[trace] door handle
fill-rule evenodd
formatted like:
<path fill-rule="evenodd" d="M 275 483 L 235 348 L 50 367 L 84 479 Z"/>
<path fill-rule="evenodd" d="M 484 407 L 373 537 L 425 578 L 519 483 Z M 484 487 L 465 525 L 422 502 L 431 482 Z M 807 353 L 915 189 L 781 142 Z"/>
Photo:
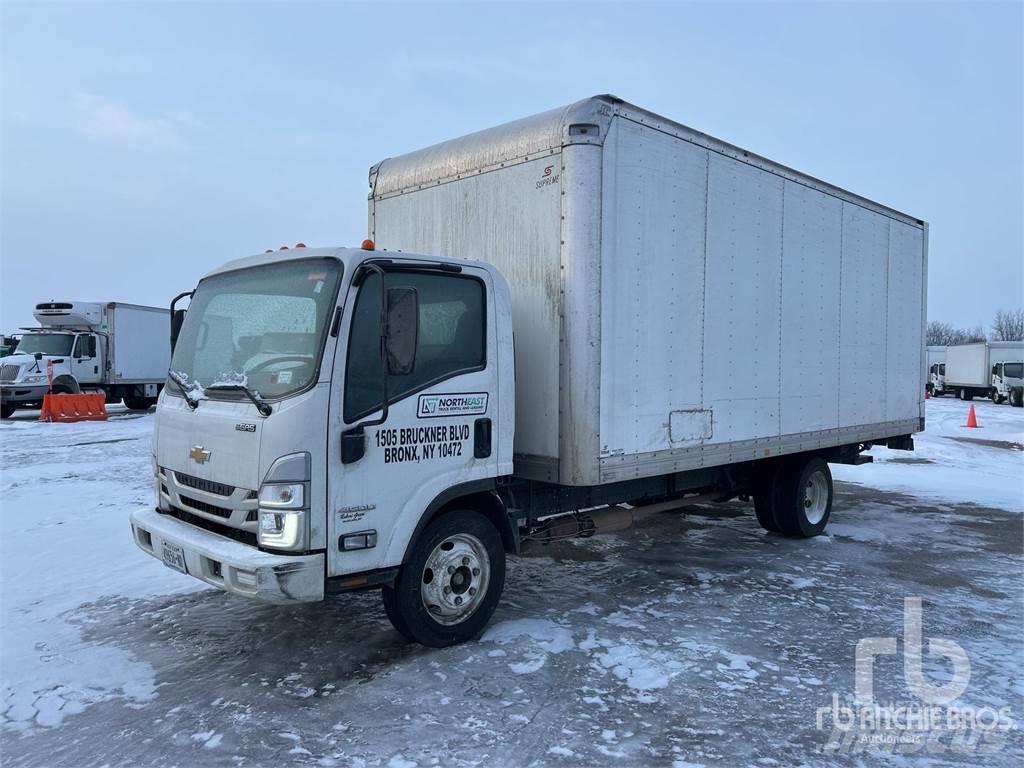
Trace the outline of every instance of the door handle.
<path fill-rule="evenodd" d="M 474 425 L 474 458 L 481 459 L 490 457 L 492 450 L 492 423 L 491 418 L 476 418 Z"/>

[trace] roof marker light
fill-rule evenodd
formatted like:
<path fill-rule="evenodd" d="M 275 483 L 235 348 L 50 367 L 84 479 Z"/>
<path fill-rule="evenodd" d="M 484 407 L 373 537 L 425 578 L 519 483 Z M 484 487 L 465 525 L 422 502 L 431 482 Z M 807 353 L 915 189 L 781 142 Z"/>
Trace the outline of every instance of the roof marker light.
<path fill-rule="evenodd" d="M 375 250 L 375 244 L 373 240 L 369 239 L 365 239 L 361 244 L 361 249 L 371 251 Z"/>
<path fill-rule="evenodd" d="M 294 247 L 297 248 L 306 248 L 306 246 L 304 243 L 300 242 L 298 243 L 296 243 Z"/>
<path fill-rule="evenodd" d="M 288 246 L 282 246 L 278 249 L 282 251 L 286 250 L 289 250 Z"/>

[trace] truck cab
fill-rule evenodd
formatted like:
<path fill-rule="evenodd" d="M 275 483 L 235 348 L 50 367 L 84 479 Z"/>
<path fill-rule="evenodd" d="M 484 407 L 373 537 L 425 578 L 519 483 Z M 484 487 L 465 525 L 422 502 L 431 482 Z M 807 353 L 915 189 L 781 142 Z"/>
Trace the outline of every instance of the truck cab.
<path fill-rule="evenodd" d="M 37 407 L 50 389 L 50 376 L 52 376 L 52 392 L 78 393 L 82 386 L 97 383 L 101 378 L 97 335 L 91 332 L 78 332 L 67 330 L 44 330 L 38 329 L 26 332 L 14 353 L 0 360 L 0 396 L 3 418 L 8 418 L 18 408 Z"/>
<path fill-rule="evenodd" d="M 931 396 L 943 396 L 945 393 L 945 363 L 933 363 L 930 367 L 927 387 Z"/>
<path fill-rule="evenodd" d="M 1009 401 L 1014 407 L 1021 407 L 1022 401 L 1021 391 L 1024 386 L 1024 361 L 1005 361 L 993 364 L 991 372 L 991 400 L 997 404 Z"/>
<path fill-rule="evenodd" d="M 503 581 L 504 560 L 496 555 L 515 546 L 509 518 L 493 494 L 496 478 L 511 474 L 514 410 L 510 299 L 505 280 L 485 263 L 373 251 L 368 248 L 297 248 L 235 261 L 205 276 L 194 290 L 174 341 L 169 377 L 159 401 L 153 438 L 154 509 L 135 513 L 131 523 L 136 544 L 166 564 L 223 589 L 276 602 L 320 600 L 329 592 L 384 584 L 391 592 L 389 613 L 404 625 L 421 620 L 434 644 L 443 644 L 467 615 L 486 623 Z M 438 573 L 425 588 L 431 622 L 404 607 L 396 571 L 416 556 Z"/>

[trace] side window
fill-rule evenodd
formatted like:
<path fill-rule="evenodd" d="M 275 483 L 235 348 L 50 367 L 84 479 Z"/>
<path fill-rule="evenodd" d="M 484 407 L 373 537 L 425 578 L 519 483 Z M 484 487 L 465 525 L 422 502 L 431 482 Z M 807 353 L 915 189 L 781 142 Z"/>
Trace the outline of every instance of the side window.
<path fill-rule="evenodd" d="M 75 346 L 71 357 L 80 358 L 94 358 L 96 355 L 96 337 L 92 335 L 80 335 L 76 337 Z"/>
<path fill-rule="evenodd" d="M 411 272 L 387 272 L 386 287 L 408 287 L 417 290 L 419 309 L 419 328 L 414 366 L 410 374 L 389 376 L 388 386 L 389 403 L 393 403 L 408 395 L 452 376 L 483 368 L 486 363 L 485 289 L 481 280 L 461 275 Z M 380 408 L 382 403 L 382 364 L 380 342 L 381 288 L 379 275 L 371 274 L 360 287 L 352 317 L 345 376 L 344 409 L 345 420 L 350 423 Z"/>
<path fill-rule="evenodd" d="M 940 364 L 939 369 L 939 374 L 943 376 L 945 375 L 945 364 Z"/>

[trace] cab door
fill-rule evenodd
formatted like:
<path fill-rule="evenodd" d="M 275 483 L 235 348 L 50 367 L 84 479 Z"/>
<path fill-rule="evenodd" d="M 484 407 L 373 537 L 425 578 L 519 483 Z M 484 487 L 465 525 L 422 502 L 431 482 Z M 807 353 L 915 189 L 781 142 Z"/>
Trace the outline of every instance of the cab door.
<path fill-rule="evenodd" d="M 489 274 L 483 269 L 463 266 L 460 271 L 390 266 L 356 275 L 345 302 L 332 386 L 328 456 L 328 577 L 399 565 L 419 520 L 432 502 L 456 486 L 465 488 L 497 475 L 497 454 L 493 431 L 498 422 L 498 356 L 496 352 L 495 315 Z M 384 374 L 386 362 L 382 340 L 382 308 L 397 297 L 415 307 L 414 355 L 407 369 Z M 387 412 L 382 409 L 386 381 Z"/>
<path fill-rule="evenodd" d="M 80 334 L 76 336 L 69 365 L 71 373 L 80 384 L 90 384 L 99 382 L 101 377 L 100 372 L 100 359 L 97 352 L 97 337 L 93 334 Z"/>

